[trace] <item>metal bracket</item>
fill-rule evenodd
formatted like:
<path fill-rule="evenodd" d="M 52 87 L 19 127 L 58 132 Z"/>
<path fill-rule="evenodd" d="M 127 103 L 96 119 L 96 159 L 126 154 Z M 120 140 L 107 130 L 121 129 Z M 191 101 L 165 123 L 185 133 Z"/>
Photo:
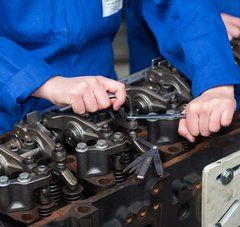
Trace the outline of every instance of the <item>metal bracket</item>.
<path fill-rule="evenodd" d="M 205 167 L 203 171 L 202 178 L 202 227 L 236 227 L 240 226 L 240 192 L 239 188 L 240 176 L 240 151 L 238 151 L 213 163 Z"/>

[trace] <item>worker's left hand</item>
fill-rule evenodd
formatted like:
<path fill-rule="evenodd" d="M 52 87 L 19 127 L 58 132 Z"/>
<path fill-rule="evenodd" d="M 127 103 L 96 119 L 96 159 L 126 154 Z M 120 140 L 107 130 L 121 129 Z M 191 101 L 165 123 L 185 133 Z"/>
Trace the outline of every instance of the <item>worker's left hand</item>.
<path fill-rule="evenodd" d="M 230 41 L 235 38 L 239 38 L 240 36 L 240 18 L 235 17 L 227 14 L 222 13 L 221 16 L 225 25 L 228 35 Z"/>
<path fill-rule="evenodd" d="M 236 109 L 236 101 L 234 97 L 234 86 L 221 86 L 219 87 L 213 88 L 206 91 L 200 96 L 190 102 L 187 106 L 184 111 L 186 114 L 186 119 L 181 119 L 180 121 L 178 130 L 180 135 L 188 139 L 189 141 L 194 142 L 197 135 L 208 136 L 212 133 L 218 132 L 221 127 L 229 126 L 232 121 L 234 113 Z"/>

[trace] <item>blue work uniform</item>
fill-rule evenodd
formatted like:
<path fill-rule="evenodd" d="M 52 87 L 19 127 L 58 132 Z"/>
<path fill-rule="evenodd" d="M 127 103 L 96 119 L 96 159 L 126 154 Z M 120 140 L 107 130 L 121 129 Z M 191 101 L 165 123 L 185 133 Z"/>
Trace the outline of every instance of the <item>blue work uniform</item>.
<path fill-rule="evenodd" d="M 0 0 L 0 104 L 0 134 L 11 129 L 13 124 L 20 120 L 28 111 L 46 108 L 50 104 L 43 100 L 30 97 L 32 93 L 51 77 L 58 75 L 69 77 L 85 75 L 102 75 L 112 78 L 116 78 L 113 65 L 113 52 L 111 44 L 121 20 L 121 0 L 93 0 L 89 1 L 83 0 L 30 0 L 26 1 Z M 211 86 L 215 86 L 217 81 L 223 77 L 222 84 L 239 84 L 239 74 L 234 64 L 227 38 L 224 34 L 224 27 L 216 9 L 209 0 L 192 0 L 187 4 L 182 4 L 182 0 L 172 0 L 170 5 L 168 0 L 141 0 L 137 1 L 131 0 L 139 5 L 141 13 L 156 38 L 162 54 L 183 72 L 193 79 L 194 89 L 196 94 Z"/>
<path fill-rule="evenodd" d="M 119 27 L 121 19 L 121 8 L 106 8 L 107 12 L 103 15 L 103 8 L 102 1 L 98 0 L 91 0 L 91 2 L 84 0 L 45 0 L 11 1 L 0 0 L 0 106 L 0 133 L 7 131 L 12 129 L 13 124 L 17 122 L 23 118 L 25 114 L 32 110 L 42 109 L 47 107 L 51 104 L 45 100 L 41 100 L 30 96 L 33 92 L 49 79 L 55 75 L 60 75 L 68 77 L 87 75 L 101 75 L 115 79 L 117 78 L 113 66 L 113 57 L 112 40 Z M 118 0 L 111 2 L 119 3 L 122 1 Z"/>
<path fill-rule="evenodd" d="M 198 0 L 190 1 L 185 4 L 180 0 L 175 0 L 169 1 L 161 0 L 149 1 L 142 0 L 142 4 L 129 0 L 127 3 L 126 11 L 131 68 L 131 72 L 143 69 L 150 64 L 152 58 L 158 56 L 160 53 L 192 81 L 192 92 L 194 96 L 198 96 L 204 91 L 213 87 L 224 85 L 238 85 L 240 81 L 240 72 L 238 67 L 234 63 L 234 59 L 230 47 L 225 27 L 220 17 L 220 11 L 229 13 L 234 11 L 234 15 L 239 15 L 240 9 L 240 0 L 222 0 L 217 4 L 212 0 Z M 240 99 L 237 91 L 236 97 L 239 106 Z"/>

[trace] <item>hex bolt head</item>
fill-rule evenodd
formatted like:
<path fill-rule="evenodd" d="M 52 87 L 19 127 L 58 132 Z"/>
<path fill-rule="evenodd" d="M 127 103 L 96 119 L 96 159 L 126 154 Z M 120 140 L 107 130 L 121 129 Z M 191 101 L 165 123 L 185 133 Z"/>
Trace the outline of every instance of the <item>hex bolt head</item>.
<path fill-rule="evenodd" d="M 104 124 L 102 127 L 101 131 L 104 133 L 108 133 L 111 132 L 111 129 L 109 125 L 108 124 Z"/>
<path fill-rule="evenodd" d="M 48 170 L 47 166 L 43 165 L 41 165 L 37 167 L 37 174 L 42 175 L 47 174 L 47 170 Z"/>
<path fill-rule="evenodd" d="M 113 136 L 114 140 L 121 140 L 119 141 L 123 140 L 124 137 L 122 133 L 120 132 L 115 132 Z"/>
<path fill-rule="evenodd" d="M 136 131 L 131 131 L 130 130 L 129 135 L 132 139 L 135 139 L 137 135 Z"/>
<path fill-rule="evenodd" d="M 0 186 L 6 186 L 10 184 L 9 178 L 6 176 L 1 176 L 0 179 Z"/>
<path fill-rule="evenodd" d="M 25 172 L 21 173 L 20 173 L 18 177 L 18 181 L 22 183 L 26 183 L 31 181 L 31 177 L 29 173 Z"/>
<path fill-rule="evenodd" d="M 63 145 L 60 143 L 56 143 L 55 146 L 55 152 L 62 152 L 64 149 Z"/>
<path fill-rule="evenodd" d="M 82 143 L 78 143 L 76 149 L 75 148 L 76 152 L 86 152 L 88 149 L 88 147 L 86 143 L 80 142 Z"/>
<path fill-rule="evenodd" d="M 230 183 L 234 177 L 234 173 L 233 169 L 229 169 L 231 168 L 228 169 L 221 174 L 220 179 L 221 183 L 224 185 L 226 185 Z"/>
<path fill-rule="evenodd" d="M 104 149 L 108 147 L 108 142 L 107 141 L 103 139 L 99 139 L 95 145 L 96 148 L 99 149 Z"/>

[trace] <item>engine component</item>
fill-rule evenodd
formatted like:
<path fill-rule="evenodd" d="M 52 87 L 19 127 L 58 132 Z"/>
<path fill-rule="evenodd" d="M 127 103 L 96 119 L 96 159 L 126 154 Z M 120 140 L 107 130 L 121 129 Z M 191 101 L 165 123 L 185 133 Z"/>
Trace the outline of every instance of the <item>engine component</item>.
<path fill-rule="evenodd" d="M 178 119 L 174 118 L 162 120 L 156 119 L 147 119 L 141 120 L 125 118 L 129 116 L 154 114 L 180 114 L 186 105 L 191 99 L 190 88 L 187 80 L 166 61 L 161 58 L 153 61 L 152 66 L 147 69 L 123 79 L 127 86 L 127 101 L 117 113 L 110 108 L 96 113 L 79 116 L 73 113 L 71 109 L 50 108 L 46 111 L 29 113 L 23 120 L 15 125 L 13 130 L 0 138 L 0 225 L 5 226 L 27 225 L 34 226 L 137 226 L 200 226 L 201 188 L 201 170 L 208 164 L 236 151 L 239 147 L 239 119 L 230 127 L 208 139 L 200 137 L 194 145 L 181 138 L 177 133 Z M 156 171 L 151 164 L 155 161 L 149 161 L 149 165 L 141 172 L 144 180 L 137 179 L 134 173 L 124 171 L 131 163 L 144 157 L 148 157 L 149 149 L 146 145 L 150 143 L 155 155 L 159 157 Z M 145 145 L 138 139 L 144 137 Z M 164 170 L 162 175 L 161 162 Z M 153 160 L 155 156 L 150 155 Z"/>

